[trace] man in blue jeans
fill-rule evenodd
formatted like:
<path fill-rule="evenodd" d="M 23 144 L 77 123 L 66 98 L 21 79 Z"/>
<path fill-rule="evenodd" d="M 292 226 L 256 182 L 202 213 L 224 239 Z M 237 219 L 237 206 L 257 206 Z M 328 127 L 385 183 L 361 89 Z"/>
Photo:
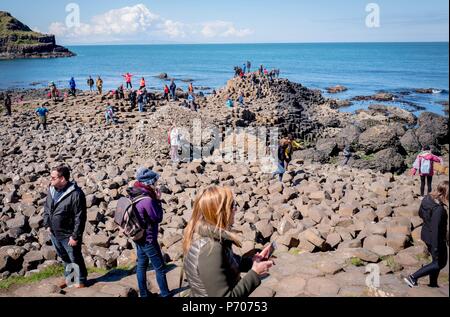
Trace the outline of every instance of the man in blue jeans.
<path fill-rule="evenodd" d="M 135 200 L 139 198 L 145 198 L 137 202 L 135 206 L 138 218 L 143 225 L 147 228 L 144 237 L 139 241 L 135 241 L 136 252 L 138 260 L 137 267 L 137 277 L 140 295 L 142 297 L 148 297 L 152 295 L 148 290 L 146 273 L 149 265 L 150 260 L 156 273 L 156 277 L 162 298 L 171 296 L 168 286 L 166 276 L 166 268 L 162 253 L 157 238 L 160 224 L 163 218 L 163 211 L 161 203 L 161 194 L 156 185 L 160 175 L 146 168 L 142 168 L 137 171 L 136 177 L 137 182 L 127 190 L 131 200 Z"/>
<path fill-rule="evenodd" d="M 68 275 L 74 277 L 74 284 L 76 288 L 85 288 L 87 279 L 87 271 L 81 250 L 83 232 L 84 232 L 87 214 L 85 193 L 73 182 L 70 182 L 70 171 L 68 167 L 60 165 L 51 170 L 51 184 L 44 209 L 44 226 L 51 234 L 51 239 L 58 255 L 64 261 L 65 275 L 66 279 L 59 284 L 60 288 L 65 288 L 72 282 Z"/>

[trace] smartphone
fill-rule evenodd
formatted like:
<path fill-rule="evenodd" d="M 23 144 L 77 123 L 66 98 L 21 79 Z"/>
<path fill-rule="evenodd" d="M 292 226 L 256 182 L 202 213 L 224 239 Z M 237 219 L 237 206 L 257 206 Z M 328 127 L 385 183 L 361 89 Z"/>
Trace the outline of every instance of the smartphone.
<path fill-rule="evenodd" d="M 277 245 L 275 241 L 273 241 L 270 246 L 270 251 L 268 257 L 268 259 L 270 259 L 277 248 Z"/>

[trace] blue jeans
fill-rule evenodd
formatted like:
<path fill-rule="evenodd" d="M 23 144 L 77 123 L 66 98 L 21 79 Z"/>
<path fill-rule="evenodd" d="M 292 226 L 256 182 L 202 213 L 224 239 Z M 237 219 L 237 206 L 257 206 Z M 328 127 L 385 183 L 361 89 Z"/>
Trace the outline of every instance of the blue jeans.
<path fill-rule="evenodd" d="M 146 273 L 149 265 L 149 261 L 151 261 L 153 267 L 156 272 L 156 277 L 159 288 L 161 293 L 161 297 L 166 297 L 170 296 L 170 292 L 168 286 L 166 276 L 165 264 L 159 244 L 156 242 L 151 243 L 145 242 L 135 242 L 138 261 L 137 266 L 137 277 L 140 295 L 140 297 L 149 297 L 150 294 L 147 287 L 147 278 Z"/>
<path fill-rule="evenodd" d="M 63 260 L 64 264 L 64 270 L 65 268 L 64 276 L 67 277 L 71 272 L 66 271 L 67 265 L 74 264 L 78 265 L 80 274 L 79 281 L 81 284 L 85 284 L 87 280 L 87 275 L 88 275 L 84 260 L 82 255 L 81 248 L 81 241 L 79 241 L 76 247 L 72 247 L 68 244 L 69 238 L 60 239 L 56 238 L 52 233 L 51 236 L 51 241 L 54 246 L 59 257 Z M 77 281 L 74 282 L 77 283 Z"/>
<path fill-rule="evenodd" d="M 279 180 L 282 181 L 283 176 L 286 171 L 285 169 L 284 162 L 279 162 L 278 165 L 278 170 L 273 173 L 273 177 L 277 175 L 279 175 Z"/>
<path fill-rule="evenodd" d="M 139 112 L 144 112 L 144 104 L 142 103 L 138 103 Z"/>

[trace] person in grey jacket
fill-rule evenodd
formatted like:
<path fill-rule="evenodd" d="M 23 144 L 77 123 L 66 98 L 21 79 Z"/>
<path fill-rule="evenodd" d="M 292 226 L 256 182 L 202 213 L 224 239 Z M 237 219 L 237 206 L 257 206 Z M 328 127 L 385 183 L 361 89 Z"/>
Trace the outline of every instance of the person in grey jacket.
<path fill-rule="evenodd" d="M 238 237 L 230 231 L 236 210 L 232 192 L 229 188 L 213 186 L 207 189 L 197 197 L 194 205 L 192 217 L 185 231 L 183 243 L 184 257 L 184 268 L 192 297 L 247 297 L 261 284 L 261 277 L 267 274 L 273 262 L 269 260 L 270 246 L 264 249 L 261 253 L 257 253 L 254 258 L 242 258 L 232 253 L 232 245 L 241 246 Z M 241 272 L 248 272 L 242 279 L 240 276 Z"/>
<path fill-rule="evenodd" d="M 83 232 L 84 232 L 87 214 L 85 193 L 73 182 L 70 182 L 70 171 L 68 167 L 64 166 L 59 166 L 52 169 L 51 174 L 51 183 L 45 205 L 44 210 L 44 226 L 51 234 L 51 239 L 54 246 L 59 257 L 64 261 L 66 279 L 73 270 L 67 267 L 72 265 L 79 268 L 79 280 L 75 280 L 75 287 L 80 288 L 85 287 L 87 278 L 87 271 L 81 250 Z M 59 286 L 62 288 L 68 287 L 68 281 L 64 280 Z"/>

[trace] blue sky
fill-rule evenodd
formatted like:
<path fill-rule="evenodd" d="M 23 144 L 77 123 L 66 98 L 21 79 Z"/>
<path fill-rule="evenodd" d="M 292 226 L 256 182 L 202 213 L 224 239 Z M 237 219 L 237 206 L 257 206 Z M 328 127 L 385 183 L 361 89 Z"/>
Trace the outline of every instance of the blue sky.
<path fill-rule="evenodd" d="M 135 44 L 158 43 L 252 43 L 307 42 L 384 42 L 449 41 L 449 0 L 374 0 L 370 1 L 358 0 L 316 0 L 312 1 L 300 0 L 228 0 L 224 1 L 198 0 L 139 0 L 135 1 L 117 0 L 80 0 L 76 1 L 56 0 L 1 0 L 0 10 L 6 10 L 31 27 L 42 32 L 56 34 L 58 42 L 62 44 L 114 44 L 131 43 Z M 366 19 L 369 14 L 365 8 L 371 2 L 376 3 L 380 9 L 379 19 L 380 25 L 376 28 L 366 27 Z M 66 24 L 66 6 L 70 3 L 76 3 L 80 9 L 80 25 L 74 27 Z"/>

